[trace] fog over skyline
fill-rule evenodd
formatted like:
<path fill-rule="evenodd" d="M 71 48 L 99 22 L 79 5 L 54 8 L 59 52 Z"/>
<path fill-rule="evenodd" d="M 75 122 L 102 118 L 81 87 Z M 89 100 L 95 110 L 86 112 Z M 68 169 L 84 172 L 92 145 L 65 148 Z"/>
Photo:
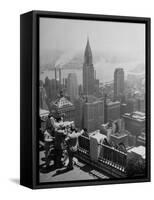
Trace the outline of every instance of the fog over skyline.
<path fill-rule="evenodd" d="M 71 53 L 80 52 L 84 52 L 87 40 L 87 37 L 89 37 L 91 47 L 93 52 L 104 52 L 111 53 L 114 57 L 114 53 L 117 56 L 132 57 L 134 60 L 144 62 L 145 52 L 145 24 L 130 23 L 110 22 L 79 20 L 62 19 L 50 18 L 40 18 L 40 56 L 44 54 L 45 52 L 49 51 L 58 50 L 67 52 Z"/>

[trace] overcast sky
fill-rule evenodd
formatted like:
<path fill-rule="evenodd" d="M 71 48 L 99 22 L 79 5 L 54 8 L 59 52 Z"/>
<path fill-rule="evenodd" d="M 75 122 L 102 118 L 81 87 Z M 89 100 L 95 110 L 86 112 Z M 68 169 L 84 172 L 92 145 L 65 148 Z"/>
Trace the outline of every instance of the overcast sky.
<path fill-rule="evenodd" d="M 40 50 L 41 54 L 47 50 L 53 50 L 55 49 L 69 51 L 84 51 L 87 39 L 87 35 L 89 38 L 92 51 L 115 52 L 119 55 L 129 55 L 135 56 L 137 60 L 143 59 L 145 52 L 145 25 L 143 24 L 129 23 L 107 22 L 80 20 L 61 19 L 49 18 L 40 18 Z"/>

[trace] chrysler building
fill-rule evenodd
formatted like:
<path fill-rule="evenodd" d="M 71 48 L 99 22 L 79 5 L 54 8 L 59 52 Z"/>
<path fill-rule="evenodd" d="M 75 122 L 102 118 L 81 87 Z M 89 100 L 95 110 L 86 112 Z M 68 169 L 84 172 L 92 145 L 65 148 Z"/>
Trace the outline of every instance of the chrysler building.
<path fill-rule="evenodd" d="M 87 39 L 87 42 L 84 55 L 83 72 L 83 91 L 84 95 L 93 95 L 94 93 L 95 84 L 94 75 L 94 71 L 93 62 L 92 53 L 89 41 L 89 39 Z"/>

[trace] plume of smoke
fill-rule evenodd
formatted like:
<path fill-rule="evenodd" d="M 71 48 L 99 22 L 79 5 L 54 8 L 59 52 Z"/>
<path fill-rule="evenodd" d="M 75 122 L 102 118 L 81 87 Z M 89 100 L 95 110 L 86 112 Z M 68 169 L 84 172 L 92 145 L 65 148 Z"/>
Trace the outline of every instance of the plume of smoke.
<path fill-rule="evenodd" d="M 76 52 L 72 51 L 74 52 L 68 51 L 70 52 L 63 53 L 57 61 L 56 60 L 55 67 L 62 68 L 63 68 L 64 65 L 68 63 L 70 62 L 68 61 L 71 61 L 76 54 Z"/>

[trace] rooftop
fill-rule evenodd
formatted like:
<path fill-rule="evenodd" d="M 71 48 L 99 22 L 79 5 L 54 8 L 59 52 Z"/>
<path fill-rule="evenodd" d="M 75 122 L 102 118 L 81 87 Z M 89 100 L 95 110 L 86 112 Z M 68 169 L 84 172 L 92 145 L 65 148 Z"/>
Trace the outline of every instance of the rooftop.
<path fill-rule="evenodd" d="M 134 147 L 129 150 L 128 152 L 129 152 L 139 155 L 144 159 L 145 159 L 145 147 L 143 146 L 137 146 L 139 147 Z"/>
<path fill-rule="evenodd" d="M 65 106 L 73 106 L 73 105 L 67 98 L 63 97 L 59 98 L 54 102 L 54 106 L 55 105 L 59 108 L 61 108 Z"/>
<path fill-rule="evenodd" d="M 74 169 L 69 171 L 64 168 L 56 169 L 51 165 L 48 169 L 43 167 L 43 163 L 45 163 L 42 161 L 44 156 L 44 152 L 40 152 L 40 181 L 41 183 L 46 182 L 52 182 L 67 181 L 92 180 L 104 179 L 108 179 L 109 177 L 95 169 L 89 165 L 80 161 L 79 161 L 74 165 Z"/>
<path fill-rule="evenodd" d="M 100 101 L 99 99 L 92 95 L 86 95 L 84 96 L 86 103 L 94 103 Z"/>
<path fill-rule="evenodd" d="M 106 103 L 108 104 L 106 105 L 110 105 L 108 106 L 113 105 L 120 104 L 120 102 L 118 101 L 113 101 L 115 102 L 110 101 Z"/>
<path fill-rule="evenodd" d="M 137 111 L 136 112 L 130 113 L 125 113 L 123 116 L 127 117 L 138 120 L 139 121 L 144 121 L 145 119 L 145 113 Z"/>

